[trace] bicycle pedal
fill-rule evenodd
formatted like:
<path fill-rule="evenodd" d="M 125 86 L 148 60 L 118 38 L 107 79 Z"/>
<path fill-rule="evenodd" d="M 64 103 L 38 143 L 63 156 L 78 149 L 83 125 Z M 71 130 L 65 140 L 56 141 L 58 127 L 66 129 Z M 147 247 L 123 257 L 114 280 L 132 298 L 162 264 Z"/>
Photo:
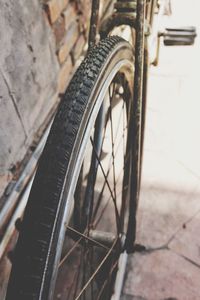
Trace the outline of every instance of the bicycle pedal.
<path fill-rule="evenodd" d="M 188 27 L 172 28 L 166 28 L 164 32 L 160 35 L 163 36 L 164 40 L 164 45 L 169 46 L 186 46 L 193 45 L 195 41 L 196 35 L 197 37 L 196 28 L 192 26 Z"/>

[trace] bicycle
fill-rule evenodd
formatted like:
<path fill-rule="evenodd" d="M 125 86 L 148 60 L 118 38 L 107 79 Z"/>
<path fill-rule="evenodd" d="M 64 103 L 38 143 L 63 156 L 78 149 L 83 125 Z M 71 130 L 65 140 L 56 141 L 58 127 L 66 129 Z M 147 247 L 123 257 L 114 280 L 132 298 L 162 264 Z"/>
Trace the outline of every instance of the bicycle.
<path fill-rule="evenodd" d="M 20 228 L 19 238 L 16 246 L 12 270 L 6 300 L 38 299 L 118 299 L 121 289 L 118 279 L 119 263 L 131 252 L 135 251 L 136 213 L 140 186 L 145 117 L 148 62 L 148 33 L 153 21 L 154 9 L 158 1 L 152 0 L 123 1 L 118 0 L 115 4 L 115 13 L 102 22 L 100 30 L 101 39 L 97 45 L 97 28 L 99 9 L 99 0 L 93 0 L 89 38 L 89 49 L 86 57 L 76 72 L 63 96 L 40 161 Z M 108 36 L 116 26 L 127 25 L 133 28 L 134 38 L 131 45 L 119 36 Z M 61 283 L 65 276 L 65 285 Z"/>

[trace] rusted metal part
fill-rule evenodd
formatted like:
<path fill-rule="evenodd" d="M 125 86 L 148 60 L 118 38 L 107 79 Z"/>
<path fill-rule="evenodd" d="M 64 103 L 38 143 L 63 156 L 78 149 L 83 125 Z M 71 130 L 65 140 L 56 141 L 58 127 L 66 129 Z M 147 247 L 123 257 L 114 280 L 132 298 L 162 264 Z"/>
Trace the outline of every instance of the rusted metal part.
<path fill-rule="evenodd" d="M 100 231 L 96 230 L 90 230 L 89 235 L 89 237 L 93 240 L 97 241 L 102 244 L 106 246 L 111 247 L 114 242 L 116 238 L 116 237 L 113 233 Z"/>
<path fill-rule="evenodd" d="M 140 162 L 140 173 L 142 169 L 143 157 L 144 139 L 145 133 L 146 115 L 147 101 L 147 96 L 148 80 L 149 62 L 148 40 L 148 36 L 145 35 L 144 46 L 144 53 L 143 72 L 143 80 L 142 99 L 142 112 L 141 131 L 141 139 Z M 140 178 L 139 189 L 141 185 L 141 173 L 140 175 Z"/>
<path fill-rule="evenodd" d="M 139 194 L 140 176 L 140 164 L 141 148 L 142 108 L 142 97 L 143 77 L 144 43 L 144 32 L 145 12 L 146 0 L 137 0 L 136 32 L 135 55 L 135 66 L 134 89 L 134 99 L 132 115 L 131 126 L 132 139 L 133 147 L 132 155 L 131 178 L 131 191 L 132 199 L 130 199 L 130 211 L 128 225 L 127 235 L 125 244 L 125 248 L 127 251 L 129 253 L 134 251 L 134 245 L 136 234 L 136 212 Z"/>
<path fill-rule="evenodd" d="M 153 61 L 151 61 L 151 64 L 155 66 L 157 66 L 158 65 L 160 49 L 160 37 L 158 34 L 160 27 L 161 21 L 165 11 L 166 1 L 161 1 L 158 5 L 158 1 L 156 0 L 152 0 L 153 6 L 152 10 L 153 8 L 154 10 L 156 6 L 159 6 L 158 8 L 158 12 L 157 21 L 153 29 L 150 47 L 150 49 L 154 49 L 156 50 L 156 54 Z M 153 10 L 152 12 L 152 24 L 153 22 Z"/>
<path fill-rule="evenodd" d="M 101 38 L 103 38 L 107 36 L 114 28 L 123 25 L 127 25 L 133 28 L 135 28 L 136 20 L 136 15 L 137 1 L 135 0 L 119 0 L 114 4 L 115 11 L 112 15 L 108 16 L 102 23 L 100 29 L 100 34 Z M 145 23 L 145 36 L 149 36 L 151 32 L 151 14 L 152 10 L 151 8 L 154 0 L 147 0 L 148 4 L 147 5 L 148 12 L 148 16 L 146 16 Z"/>
<path fill-rule="evenodd" d="M 114 28 L 123 25 L 128 25 L 134 28 L 135 26 L 136 14 L 122 13 L 113 13 L 113 14 L 104 20 L 101 25 L 100 30 L 100 34 L 101 38 L 103 38 L 107 36 Z"/>
<path fill-rule="evenodd" d="M 114 4 L 115 12 L 111 15 L 109 16 L 102 22 L 100 30 L 100 34 L 101 38 L 103 38 L 107 36 L 114 28 L 123 25 L 127 25 L 133 28 L 135 27 L 137 1 L 135 0 L 119 0 Z"/>
<path fill-rule="evenodd" d="M 156 67 L 157 66 L 158 66 L 159 59 L 160 55 L 160 50 L 161 38 L 158 34 L 157 38 L 156 49 L 156 55 L 152 63 L 152 65 Z"/>
<path fill-rule="evenodd" d="M 90 22 L 89 39 L 89 51 L 96 43 L 97 30 L 99 18 L 99 10 L 100 0 L 92 0 L 92 6 Z"/>
<path fill-rule="evenodd" d="M 152 1 L 151 5 L 150 14 L 150 20 L 149 20 L 151 27 L 153 25 L 153 21 L 154 17 L 155 9 L 157 5 L 157 0 L 150 0 Z"/>
<path fill-rule="evenodd" d="M 114 8 L 118 11 L 116 12 L 125 12 L 127 13 L 132 12 L 136 12 L 137 4 L 136 0 L 131 1 L 127 1 L 119 0 L 114 4 Z"/>
<path fill-rule="evenodd" d="M 146 37 L 150 36 L 152 31 L 151 26 L 148 20 L 145 20 L 144 29 L 144 33 Z"/>

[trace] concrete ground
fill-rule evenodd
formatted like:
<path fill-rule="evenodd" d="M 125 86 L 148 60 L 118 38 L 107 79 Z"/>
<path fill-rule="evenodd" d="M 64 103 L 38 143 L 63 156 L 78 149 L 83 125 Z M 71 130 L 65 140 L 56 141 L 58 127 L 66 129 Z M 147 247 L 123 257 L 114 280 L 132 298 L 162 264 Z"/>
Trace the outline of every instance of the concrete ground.
<path fill-rule="evenodd" d="M 148 248 L 145 252 L 131 255 L 129 259 L 122 297 L 123 300 L 196 300 L 200 298 L 200 163 L 200 57 L 200 36 L 193 47 L 161 47 L 159 67 L 150 67 L 149 93 L 145 141 L 142 188 L 138 216 L 137 241 Z M 200 5 L 199 0 L 172 0 L 173 17 L 169 18 L 168 23 L 180 25 L 195 25 L 199 30 L 200 26 Z"/>

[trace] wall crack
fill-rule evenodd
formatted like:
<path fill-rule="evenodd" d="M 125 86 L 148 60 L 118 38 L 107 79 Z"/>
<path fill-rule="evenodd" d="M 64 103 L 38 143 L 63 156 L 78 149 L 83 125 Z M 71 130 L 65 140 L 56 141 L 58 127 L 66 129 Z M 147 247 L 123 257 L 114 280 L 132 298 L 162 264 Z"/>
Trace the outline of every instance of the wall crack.
<path fill-rule="evenodd" d="M 17 106 L 14 94 L 11 89 L 7 80 L 2 70 L 0 69 L 1 74 L 8 91 L 8 93 L 11 99 L 17 115 L 19 119 L 25 135 L 25 136 L 27 140 L 28 135 L 26 131 L 25 127 L 23 123 L 23 121 Z"/>

